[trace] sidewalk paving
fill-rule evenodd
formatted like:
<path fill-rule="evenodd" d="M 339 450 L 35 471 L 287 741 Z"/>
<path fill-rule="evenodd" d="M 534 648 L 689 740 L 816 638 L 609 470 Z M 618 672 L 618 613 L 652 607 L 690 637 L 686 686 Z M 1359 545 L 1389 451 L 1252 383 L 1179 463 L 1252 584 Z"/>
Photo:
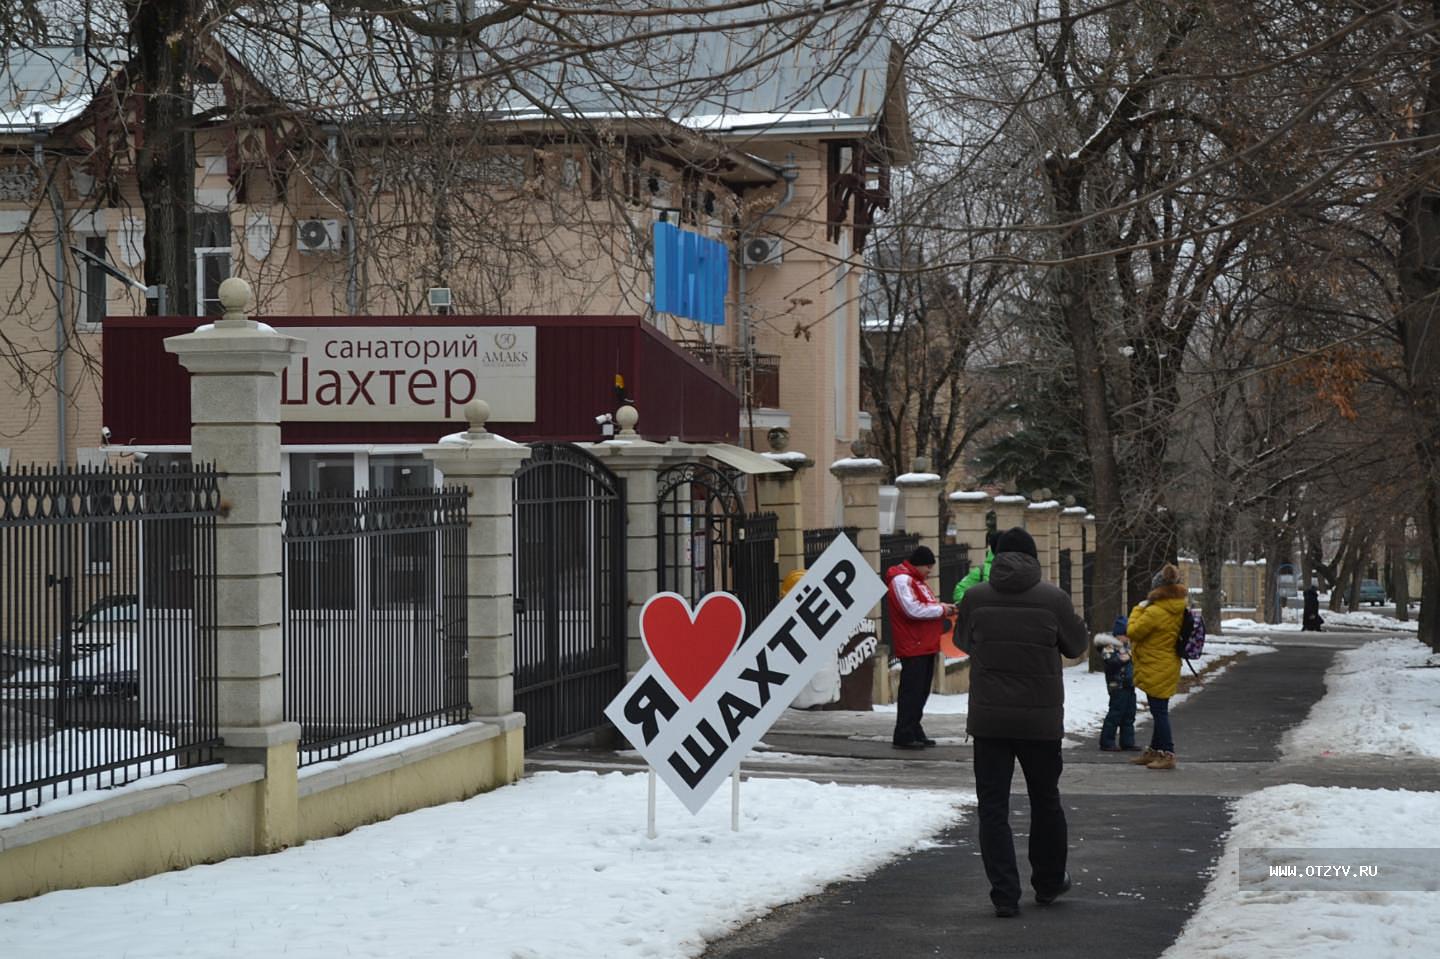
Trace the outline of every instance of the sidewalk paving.
<path fill-rule="evenodd" d="M 1166 951 L 1200 901 L 1230 826 L 1230 799 L 1282 782 L 1440 790 L 1440 763 L 1357 757 L 1283 763 L 1278 749 L 1285 730 L 1302 721 L 1324 694 L 1324 674 L 1333 661 L 1334 650 L 1280 644 L 1276 653 L 1248 658 L 1173 710 L 1180 768 L 1167 773 L 1126 764 L 1127 755 L 1099 754 L 1092 738 L 1065 751 L 1066 770 L 1060 781 L 1070 827 L 1072 892 L 1050 907 L 1037 907 L 1027 892 L 1019 919 L 999 920 L 992 914 L 972 819 L 939 837 L 937 846 L 896 861 L 861 881 L 836 884 L 817 896 L 785 906 L 708 947 L 704 959 L 867 959 L 884 956 L 1005 956 L 1012 955 L 1154 957 Z M 973 789 L 969 745 L 939 746 L 908 762 L 881 758 L 889 746 L 869 741 L 881 717 L 855 719 L 849 731 L 820 712 L 788 717 L 765 738 L 773 749 L 850 757 L 858 762 L 844 768 L 871 767 L 875 782 L 892 775 L 892 784 Z M 1017 768 L 1011 814 L 1024 883 L 1028 812 Z M 960 716 L 925 720 L 931 735 L 944 740 Z"/>

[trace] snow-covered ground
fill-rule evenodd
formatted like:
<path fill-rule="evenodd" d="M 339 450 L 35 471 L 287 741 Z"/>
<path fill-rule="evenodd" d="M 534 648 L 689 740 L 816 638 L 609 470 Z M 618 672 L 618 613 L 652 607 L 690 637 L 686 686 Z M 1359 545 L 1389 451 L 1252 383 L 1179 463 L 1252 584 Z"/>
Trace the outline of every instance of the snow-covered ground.
<path fill-rule="evenodd" d="M 1235 803 L 1232 830 L 1206 896 L 1165 959 L 1200 957 L 1254 959 L 1274 955 L 1330 957 L 1433 955 L 1440 936 L 1440 848 L 1425 856 L 1431 865 L 1427 892 L 1384 889 L 1352 891 L 1296 890 L 1250 887 L 1239 887 L 1240 850 L 1270 847 L 1330 850 L 1316 859 L 1376 864 L 1382 869 L 1407 857 L 1399 851 L 1440 846 L 1440 794 L 1386 789 L 1371 790 L 1290 784 L 1254 792 Z M 1368 754 L 1440 757 L 1440 659 L 1410 637 L 1374 640 L 1357 649 L 1340 653 L 1326 678 L 1327 692 L 1302 724 L 1287 735 L 1283 745 L 1287 758 L 1339 757 Z"/>
<path fill-rule="evenodd" d="M 1372 754 L 1440 759 L 1440 657 L 1410 637 L 1375 640 L 1358 649 L 1341 652 L 1325 677 L 1326 693 L 1304 723 L 1287 733 L 1281 747 L 1288 758 L 1357 754 Z"/>
<path fill-rule="evenodd" d="M 1065 669 L 1065 730 L 1068 736 L 1097 737 L 1108 709 L 1109 699 L 1103 672 L 1091 672 L 1085 662 Z M 1223 674 L 1231 665 L 1223 659 L 1240 654 L 1261 654 L 1273 652 L 1273 647 L 1259 643 L 1243 644 L 1208 639 L 1205 646 L 1205 657 L 1192 663 L 1199 675 L 1198 682 L 1201 686 Z M 968 713 L 969 694 L 933 694 L 928 698 L 925 710 L 926 715 L 955 715 Z M 1137 691 L 1137 717 L 1142 720 L 1147 717 L 1146 696 Z M 874 711 L 893 713 L 897 710 L 895 704 L 875 705 Z M 1193 686 L 1191 691 L 1178 694 L 1172 701 L 1172 705 L 1179 704 L 1195 692 Z M 936 737 L 941 744 L 954 744 L 964 741 L 953 737 Z M 1072 739 L 1067 739 L 1066 744 L 1072 746 L 1078 744 Z M 1186 677 L 1191 677 L 1188 667 L 1181 674 Z"/>
<path fill-rule="evenodd" d="M 1331 612 L 1322 608 L 1321 615 L 1327 629 L 1351 627 L 1399 632 L 1415 632 L 1418 628 L 1418 622 L 1414 617 L 1407 621 L 1401 621 L 1378 613 L 1365 611 L 1343 612 Z M 1280 633 L 1300 632 L 1302 610 L 1288 608 L 1281 611 L 1283 623 L 1269 624 L 1246 618 L 1225 618 L 1222 625 L 1225 632 L 1255 633 L 1275 632 Z"/>
<path fill-rule="evenodd" d="M 0 906 L 0 952 L 8 959 L 31 959 L 62 954 L 127 957 L 412 956 L 476 959 L 678 959 L 699 954 L 705 941 L 834 881 L 863 875 L 896 856 L 926 845 L 928 837 L 957 820 L 974 794 L 756 779 L 742 785 L 740 832 L 731 832 L 727 789 L 693 818 L 663 786 L 659 791 L 658 839 L 645 838 L 646 775 L 547 772 L 470 800 L 427 809 L 269 856 L 234 859 L 116 886 L 64 891 Z"/>
<path fill-rule="evenodd" d="M 1164 959 L 1203 957 L 1254 959 L 1279 955 L 1342 959 L 1356 956 L 1399 957 L 1433 955 L 1440 940 L 1440 893 L 1433 891 L 1336 891 L 1239 887 L 1239 850 L 1275 847 L 1356 850 L 1353 861 L 1350 855 L 1322 854 L 1324 861 L 1344 859 L 1349 866 L 1367 862 L 1381 867 L 1397 857 L 1385 849 L 1440 844 L 1432 824 L 1440 821 L 1440 794 L 1390 790 L 1310 787 L 1292 784 L 1273 787 L 1248 795 L 1235 803 L 1234 826 L 1204 900 Z"/>

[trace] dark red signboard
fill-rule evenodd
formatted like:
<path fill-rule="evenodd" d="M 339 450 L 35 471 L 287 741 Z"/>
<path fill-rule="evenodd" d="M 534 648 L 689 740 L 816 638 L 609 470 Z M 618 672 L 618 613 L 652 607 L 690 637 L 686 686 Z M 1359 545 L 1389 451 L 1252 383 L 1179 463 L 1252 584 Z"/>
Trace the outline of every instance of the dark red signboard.
<path fill-rule="evenodd" d="M 639 432 L 647 439 L 663 441 L 673 436 L 691 442 L 735 441 L 739 425 L 739 397 L 731 385 L 655 329 L 634 316 L 592 316 L 263 317 L 274 328 L 335 326 L 359 331 L 369 327 L 424 326 L 534 326 L 536 330 L 536 372 L 535 421 L 523 423 L 490 422 L 489 429 L 514 440 L 594 441 L 601 437 L 595 416 L 617 409 L 616 375 L 623 378 L 625 397 L 640 411 Z M 190 425 L 190 378 L 164 346 L 164 338 L 190 332 L 208 320 L 176 317 L 107 317 L 103 334 L 103 423 L 111 429 L 115 442 L 139 445 L 188 445 Z M 428 443 L 464 427 L 463 421 L 438 418 L 425 422 L 334 421 L 282 423 L 283 444 L 347 444 Z"/>

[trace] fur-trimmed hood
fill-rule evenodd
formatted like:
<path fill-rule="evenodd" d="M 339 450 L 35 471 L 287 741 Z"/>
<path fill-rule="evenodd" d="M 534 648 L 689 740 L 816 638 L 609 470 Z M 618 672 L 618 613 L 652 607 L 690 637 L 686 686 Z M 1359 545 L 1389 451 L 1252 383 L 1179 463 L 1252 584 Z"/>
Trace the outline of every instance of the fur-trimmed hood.
<path fill-rule="evenodd" d="M 1152 603 L 1168 599 L 1175 599 L 1188 600 L 1189 594 L 1188 587 L 1184 584 L 1176 583 L 1162 585 L 1151 590 L 1147 597 L 1147 601 Z"/>

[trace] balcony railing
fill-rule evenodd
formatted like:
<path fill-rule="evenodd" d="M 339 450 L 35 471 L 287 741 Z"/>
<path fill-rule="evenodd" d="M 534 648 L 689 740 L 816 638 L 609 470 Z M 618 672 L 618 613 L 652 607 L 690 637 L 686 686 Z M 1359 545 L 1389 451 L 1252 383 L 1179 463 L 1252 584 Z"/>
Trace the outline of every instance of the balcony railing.
<path fill-rule="evenodd" d="M 717 372 L 735 387 L 743 399 L 746 395 L 746 354 L 742 348 L 698 341 L 682 341 L 679 345 Z M 780 358 L 777 354 L 753 353 L 753 389 L 750 393 L 754 407 L 780 408 Z"/>

